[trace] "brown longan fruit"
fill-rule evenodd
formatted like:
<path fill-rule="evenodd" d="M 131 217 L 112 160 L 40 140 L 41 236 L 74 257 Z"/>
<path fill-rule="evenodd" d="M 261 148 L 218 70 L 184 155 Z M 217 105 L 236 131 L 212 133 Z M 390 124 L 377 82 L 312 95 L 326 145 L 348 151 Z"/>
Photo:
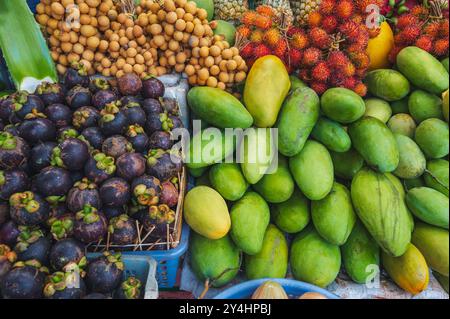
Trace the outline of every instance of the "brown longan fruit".
<path fill-rule="evenodd" d="M 189 40 L 189 45 L 191 48 L 195 48 L 199 46 L 199 38 L 195 36 L 191 36 Z"/>
<path fill-rule="evenodd" d="M 229 82 L 229 76 L 227 72 L 221 72 L 219 75 L 219 81 L 225 83 Z"/>
<path fill-rule="evenodd" d="M 49 28 L 54 30 L 58 29 L 58 20 L 51 18 L 49 18 L 48 22 L 47 20 L 47 25 Z"/>
<path fill-rule="evenodd" d="M 208 15 L 207 11 L 205 9 L 201 8 L 199 8 L 197 12 L 197 15 L 199 19 L 203 20 L 207 19 Z"/>
<path fill-rule="evenodd" d="M 214 58 L 211 56 L 209 56 L 205 58 L 204 63 L 205 67 L 210 68 L 214 65 Z"/>
<path fill-rule="evenodd" d="M 185 68 L 185 65 L 183 64 L 176 64 L 174 68 L 175 72 L 179 73 L 183 73 Z"/>
<path fill-rule="evenodd" d="M 195 2 L 191 1 L 189 1 L 189 3 L 188 1 L 184 7 L 187 13 L 189 13 L 193 15 L 196 14 L 197 10 L 197 4 Z"/>
<path fill-rule="evenodd" d="M 176 60 L 178 64 L 184 64 L 186 62 L 187 58 L 186 54 L 183 52 L 179 52 L 176 56 Z"/>
<path fill-rule="evenodd" d="M 70 38 L 70 33 L 64 32 L 59 36 L 59 40 L 62 42 L 70 42 L 71 36 Z"/>
<path fill-rule="evenodd" d="M 184 19 L 179 19 L 175 22 L 175 26 L 176 30 L 180 31 L 184 31 L 186 28 L 186 21 L 182 20 Z"/>
<path fill-rule="evenodd" d="M 214 66 L 211 66 L 210 70 L 210 74 L 214 76 L 216 76 L 220 74 L 220 68 L 216 65 L 212 65 Z"/>
<path fill-rule="evenodd" d="M 37 20 L 40 25 L 46 26 L 48 22 L 49 18 L 49 16 L 45 14 L 41 14 L 37 16 Z"/>
<path fill-rule="evenodd" d="M 147 42 L 147 37 L 146 39 L 145 35 L 144 35 L 140 36 L 140 37 L 136 39 L 137 43 L 142 46 L 143 44 L 144 46 Z"/>
<path fill-rule="evenodd" d="M 183 21 L 184 19 L 187 23 L 191 22 L 189 23 L 195 24 L 193 23 L 194 19 L 194 16 L 190 13 L 186 13 L 183 18 Z"/>
<path fill-rule="evenodd" d="M 222 90 L 226 90 L 226 84 L 222 82 L 219 82 L 217 86 L 217 88 L 221 89 Z"/>
<path fill-rule="evenodd" d="M 126 73 L 132 73 L 133 71 L 133 66 L 129 64 L 125 64 L 122 70 Z"/>
<path fill-rule="evenodd" d="M 175 41 L 176 40 L 171 40 L 168 45 L 170 50 L 173 51 L 178 51 L 180 47 L 179 42 Z"/>
<path fill-rule="evenodd" d="M 191 86 L 195 86 L 197 83 L 197 76 L 195 75 L 191 76 L 188 79 L 188 81 Z"/>
<path fill-rule="evenodd" d="M 237 61 L 231 60 L 230 59 L 227 63 L 227 69 L 230 71 L 234 71 L 236 70 L 238 66 L 236 62 Z"/>
<path fill-rule="evenodd" d="M 82 58 L 79 55 L 72 52 L 67 55 L 67 59 L 69 64 L 73 62 L 77 62 Z"/>
<path fill-rule="evenodd" d="M 240 82 L 244 81 L 245 80 L 247 75 L 246 74 L 245 72 L 238 72 L 235 76 L 235 81 L 239 83 Z"/>
<path fill-rule="evenodd" d="M 165 21 L 171 24 L 175 24 L 176 20 L 177 22 L 178 17 L 176 13 L 177 12 L 171 12 L 167 13 L 167 14 L 165 18 Z"/>
<path fill-rule="evenodd" d="M 125 72 L 122 70 L 118 70 L 116 74 L 116 77 L 119 78 L 120 78 L 125 75 Z"/>
<path fill-rule="evenodd" d="M 194 57 L 193 56 L 190 60 L 190 62 L 197 70 L 197 67 L 200 68 L 199 63 L 199 62 L 198 58 Z"/>
<path fill-rule="evenodd" d="M 220 56 L 221 54 L 221 50 L 218 46 L 214 45 L 212 47 L 211 45 L 210 52 L 211 56 L 216 57 Z"/>
<path fill-rule="evenodd" d="M 36 6 L 36 13 L 39 15 L 45 14 L 45 7 L 44 3 L 40 2 L 42 3 L 38 3 Z"/>
<path fill-rule="evenodd" d="M 154 43 L 159 47 L 162 47 L 164 45 L 165 41 L 164 37 L 162 35 L 158 35 L 153 38 Z"/>
<path fill-rule="evenodd" d="M 118 52 L 110 52 L 110 57 L 114 59 L 116 59 L 120 57 L 120 53 Z"/>
<path fill-rule="evenodd" d="M 111 62 L 108 58 L 103 58 L 101 61 L 101 65 L 105 68 L 110 68 L 112 63 Z"/>
<path fill-rule="evenodd" d="M 95 8 L 99 6 L 101 2 L 101 0 L 85 0 L 85 1 L 91 8 Z"/>
<path fill-rule="evenodd" d="M 196 70 L 195 70 L 194 66 L 190 65 L 187 65 L 184 71 L 189 78 L 190 76 L 194 75 Z"/>
<path fill-rule="evenodd" d="M 95 61 L 97 62 L 101 62 L 102 59 L 106 57 L 105 56 L 104 54 L 100 52 L 96 52 L 94 58 Z"/>
<path fill-rule="evenodd" d="M 83 25 L 89 25 L 91 22 L 91 16 L 87 14 L 82 14 L 80 17 L 80 23 Z"/>
<path fill-rule="evenodd" d="M 162 66 L 160 66 L 156 67 L 156 69 L 159 77 L 160 76 L 167 74 L 168 72 L 167 68 Z"/>
<path fill-rule="evenodd" d="M 186 25 L 185 31 L 189 33 L 192 33 L 195 27 L 195 25 L 191 22 L 187 22 Z"/>
<path fill-rule="evenodd" d="M 175 55 L 173 55 L 169 57 L 168 60 L 168 64 L 171 66 L 175 66 L 177 64 Z"/>
<path fill-rule="evenodd" d="M 207 83 L 206 81 L 207 86 L 214 88 L 217 87 L 218 83 L 218 80 L 214 77 L 210 76 L 207 81 Z"/>
<path fill-rule="evenodd" d="M 133 47 L 129 47 L 131 48 L 128 48 L 126 52 L 127 56 L 133 58 L 137 55 L 137 50 Z"/>
<path fill-rule="evenodd" d="M 200 38 L 200 44 L 199 44 L 201 47 L 204 46 L 210 47 L 211 46 L 211 42 L 208 38 L 202 37 L 204 38 Z"/>
<path fill-rule="evenodd" d="M 195 58 L 199 58 L 200 56 L 200 48 L 198 47 L 196 47 L 192 49 L 192 56 Z"/>
<path fill-rule="evenodd" d="M 173 35 L 173 39 L 178 42 L 182 42 L 184 37 L 184 33 L 180 31 L 175 31 L 175 33 Z"/>
<path fill-rule="evenodd" d="M 152 56 L 151 52 L 148 51 L 143 53 L 143 58 L 144 56 L 145 61 L 147 61 L 153 58 L 153 54 Z"/>
<path fill-rule="evenodd" d="M 108 41 L 104 40 L 101 40 L 99 44 L 98 49 L 99 51 L 104 52 L 108 49 L 109 44 Z"/>
<path fill-rule="evenodd" d="M 164 28 L 164 33 L 165 31 L 166 35 L 171 36 L 174 34 L 175 30 L 174 25 L 170 24 L 167 24 Z"/>
<path fill-rule="evenodd" d="M 188 43 L 191 36 L 189 33 L 185 32 L 184 31 L 183 36 L 182 43 L 185 44 L 187 44 Z"/>
<path fill-rule="evenodd" d="M 118 12 L 116 10 L 112 9 L 113 10 L 109 10 L 107 14 L 107 15 L 111 21 L 115 21 L 118 17 Z"/>
<path fill-rule="evenodd" d="M 111 6 L 106 2 L 102 2 L 99 7 L 99 11 L 101 11 L 101 12 L 106 14 L 111 8 Z"/>
<path fill-rule="evenodd" d="M 120 44 L 116 41 L 112 41 L 109 43 L 109 47 L 110 51 L 114 52 L 118 52 L 120 49 Z"/>
<path fill-rule="evenodd" d="M 96 50 L 100 43 L 100 39 L 98 37 L 94 36 L 93 37 L 89 37 L 87 40 L 87 45 L 90 49 L 95 50 Z"/>
<path fill-rule="evenodd" d="M 175 2 L 179 7 L 183 7 L 184 8 L 186 4 L 188 1 L 189 0 L 175 0 Z"/>
<path fill-rule="evenodd" d="M 163 30 L 161 25 L 159 24 L 154 24 L 150 26 L 150 33 L 155 36 L 156 35 L 157 35 L 161 34 Z"/>
<path fill-rule="evenodd" d="M 157 13 L 158 20 L 161 21 L 159 22 L 165 21 L 166 15 L 167 15 L 166 11 L 162 10 L 159 10 Z"/>
<path fill-rule="evenodd" d="M 204 68 L 202 68 L 202 69 L 198 71 L 197 75 L 198 75 L 199 80 L 206 81 L 209 77 L 210 76 L 209 73 L 208 69 Z"/>
<path fill-rule="evenodd" d="M 138 47 L 138 45 L 136 41 L 134 40 L 130 40 L 132 41 L 129 41 L 128 45 L 129 47 L 137 49 Z"/>
<path fill-rule="evenodd" d="M 112 76 L 111 75 L 110 69 L 109 68 L 105 68 L 105 70 L 104 68 L 102 72 L 101 72 L 103 76 L 108 77 Z"/>
<path fill-rule="evenodd" d="M 59 57 L 60 54 L 57 52 L 52 50 L 51 52 L 51 56 L 54 61 L 57 61 Z"/>
<path fill-rule="evenodd" d="M 65 9 L 61 3 L 57 2 L 53 2 L 51 5 L 51 9 L 54 14 L 61 16 L 65 14 Z"/>
<path fill-rule="evenodd" d="M 63 42 L 65 43 L 61 43 L 61 48 L 64 53 L 69 53 L 71 52 L 73 47 L 72 43 L 68 42 Z M 50 44 L 52 41 L 52 36 L 50 39 Z"/>
<path fill-rule="evenodd" d="M 78 4 L 78 8 L 81 14 L 88 14 L 90 9 L 90 8 L 87 4 L 82 2 Z"/>
<path fill-rule="evenodd" d="M 83 59 L 87 60 L 88 61 L 94 61 L 94 52 L 91 50 L 85 50 L 82 55 Z"/>
<path fill-rule="evenodd" d="M 67 70 L 67 67 L 64 66 L 60 64 L 57 64 L 56 68 L 59 74 L 65 74 Z"/>
<path fill-rule="evenodd" d="M 227 60 L 232 59 L 233 55 L 233 53 L 230 49 L 226 49 L 222 51 L 222 55 L 223 59 Z"/>
<path fill-rule="evenodd" d="M 139 54 L 137 56 L 136 54 L 135 60 L 137 64 L 145 64 L 145 60 L 143 56 L 144 55 Z"/>
<path fill-rule="evenodd" d="M 133 71 L 139 75 L 143 73 L 145 70 L 145 66 L 140 64 L 135 64 L 133 67 Z"/>
<path fill-rule="evenodd" d="M 97 9 L 95 8 L 90 8 L 89 13 L 91 16 L 95 17 L 97 14 Z"/>
<path fill-rule="evenodd" d="M 110 25 L 110 21 L 108 17 L 106 16 L 99 16 L 97 20 L 98 20 L 98 25 L 102 27 L 108 27 Z"/>
<path fill-rule="evenodd" d="M 118 60 L 117 58 L 116 64 L 117 68 L 122 69 L 126 63 L 125 59 L 121 58 L 119 58 Z"/>
<path fill-rule="evenodd" d="M 77 54 L 80 55 L 84 52 L 85 49 L 83 45 L 79 43 L 75 43 L 72 48 L 72 51 Z"/>
<path fill-rule="evenodd" d="M 209 56 L 210 50 L 207 46 L 203 46 L 202 48 L 201 46 L 200 52 L 200 56 L 205 58 L 205 57 Z"/>
<path fill-rule="evenodd" d="M 135 59 L 130 57 L 127 57 L 126 60 L 126 64 L 128 64 L 132 65 L 132 66 L 136 64 Z"/>

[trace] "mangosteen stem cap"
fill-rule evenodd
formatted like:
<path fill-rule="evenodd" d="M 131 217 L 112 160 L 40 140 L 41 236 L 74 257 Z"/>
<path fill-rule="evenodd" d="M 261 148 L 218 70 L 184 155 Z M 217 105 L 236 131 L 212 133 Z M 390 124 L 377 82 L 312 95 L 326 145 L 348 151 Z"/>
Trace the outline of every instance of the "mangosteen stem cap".
<path fill-rule="evenodd" d="M 6 150 L 14 150 L 17 146 L 17 141 L 15 137 L 11 134 L 7 132 L 2 132 L 0 135 L 0 148 Z"/>

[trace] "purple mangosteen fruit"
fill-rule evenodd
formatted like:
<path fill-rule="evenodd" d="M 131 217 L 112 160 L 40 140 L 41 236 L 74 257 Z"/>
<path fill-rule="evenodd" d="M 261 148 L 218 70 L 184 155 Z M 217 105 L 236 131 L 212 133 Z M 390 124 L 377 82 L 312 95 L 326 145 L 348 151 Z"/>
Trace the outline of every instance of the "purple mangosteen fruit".
<path fill-rule="evenodd" d="M 0 227 L 9 220 L 9 206 L 8 202 L 0 202 Z"/>
<path fill-rule="evenodd" d="M 108 231 L 110 235 L 111 242 L 116 245 L 130 245 L 135 243 L 138 237 L 136 222 L 135 220 L 130 218 L 129 216 L 124 214 L 118 217 L 112 218 L 109 223 Z"/>
<path fill-rule="evenodd" d="M 147 175 L 144 175 L 133 180 L 131 187 L 135 201 L 140 205 L 144 206 L 148 206 L 157 205 L 160 201 L 161 192 L 162 190 L 160 180 L 155 177 Z"/>
<path fill-rule="evenodd" d="M 100 112 L 102 117 L 99 122 L 99 126 L 105 136 L 109 136 L 118 135 L 122 134 L 125 130 L 128 124 L 127 118 L 124 112 L 120 108 L 120 103 L 118 100 L 117 103 L 111 103 L 105 106 L 105 108 Z"/>
<path fill-rule="evenodd" d="M 163 97 L 165 93 L 165 87 L 163 83 L 155 77 L 149 76 L 142 81 L 142 94 L 145 98 L 149 98 L 158 99 Z"/>
<path fill-rule="evenodd" d="M 132 125 L 127 128 L 126 136 L 128 140 L 132 145 L 135 151 L 141 153 L 145 153 L 148 149 L 149 142 L 149 138 L 142 127 L 138 125 Z"/>
<path fill-rule="evenodd" d="M 15 107 L 14 106 L 14 102 L 15 94 L 11 94 L 11 95 L 0 98 L 0 119 L 1 119 L 6 122 L 4 123 L 9 123 L 12 116 L 13 116 Z"/>
<path fill-rule="evenodd" d="M 145 99 L 142 103 L 142 107 L 148 116 L 152 115 L 153 114 L 159 114 L 164 113 L 164 110 L 160 101 L 161 100 L 155 99 Z"/>
<path fill-rule="evenodd" d="M 50 166 L 44 169 L 37 175 L 35 177 L 33 181 L 33 185 L 37 192 L 45 197 L 49 202 L 54 203 L 60 202 L 65 200 L 67 193 L 71 188 L 73 184 L 71 177 L 68 171 L 62 168 Z"/>
<path fill-rule="evenodd" d="M 174 116 L 178 116 L 179 114 L 179 105 L 177 100 L 176 99 L 166 98 L 168 99 L 164 99 L 162 105 L 164 110 L 170 115 Z"/>
<path fill-rule="evenodd" d="M 0 135 L 0 169 L 4 170 L 16 168 L 20 167 L 27 163 L 28 158 L 30 154 L 30 149 L 27 143 L 20 137 L 14 136 L 6 132 L 2 132 Z"/>
<path fill-rule="evenodd" d="M 21 124 L 9 124 L 4 127 L 3 131 L 17 137 L 19 137 L 19 125 Z"/>
<path fill-rule="evenodd" d="M 43 101 L 46 106 L 49 106 L 53 104 L 57 104 L 64 103 L 65 97 L 65 93 L 63 88 L 60 84 L 54 83 L 44 82 L 38 86 L 35 93 L 36 93 L 39 98 Z"/>
<path fill-rule="evenodd" d="M 11 250 L 9 246 L 1 244 L 0 245 L 0 281 L 1 283 L 3 277 L 10 271 L 13 265 L 16 261 L 17 260 L 17 256 L 15 252 Z"/>
<path fill-rule="evenodd" d="M 2 243 L 12 247 L 15 244 L 20 233 L 18 226 L 13 220 L 9 220 L 4 223 L 4 224 L 0 226 L 0 243 Z"/>
<path fill-rule="evenodd" d="M 143 84 L 140 78 L 137 74 L 132 73 L 128 73 L 117 79 L 117 83 L 119 91 L 121 95 L 126 96 L 130 95 L 132 96 L 139 95 L 143 86 Z"/>
<path fill-rule="evenodd" d="M 120 285 L 122 278 L 124 270 L 124 264 L 122 261 L 121 254 L 119 253 L 113 254 L 109 252 L 104 252 L 102 256 L 99 257 L 90 263 L 87 268 L 86 277 L 86 282 L 88 286 L 92 292 L 104 293 L 106 294 L 111 293 Z"/>
<path fill-rule="evenodd" d="M 17 242 L 14 249 L 18 257 L 18 261 L 36 260 L 45 265 L 48 263 L 48 256 L 51 246 L 51 241 L 39 227 L 35 226 L 30 227 L 26 226 L 19 226 L 20 233 L 17 239 Z"/>
<path fill-rule="evenodd" d="M 44 112 L 45 106 L 44 102 L 36 95 L 32 95 L 25 91 L 18 91 L 14 96 L 14 110 L 15 114 L 20 120 L 31 119 L 38 117 L 41 117 L 43 112 Z"/>
<path fill-rule="evenodd" d="M 144 110 L 142 109 L 138 103 L 128 103 L 123 109 L 129 125 L 137 125 L 144 126 L 146 122 L 146 114 Z"/>
<path fill-rule="evenodd" d="M 86 294 L 86 286 L 83 279 L 79 275 L 77 272 L 57 272 L 47 277 L 45 285 L 43 291 L 44 297 L 48 299 L 65 300 L 79 299 L 83 298 Z"/>
<path fill-rule="evenodd" d="M 74 172 L 70 172 L 71 177 L 72 181 L 73 185 L 74 184 L 82 180 L 85 176 L 83 171 L 72 171 Z"/>
<path fill-rule="evenodd" d="M 181 157 L 173 153 L 168 152 L 160 149 L 150 151 L 147 157 L 147 172 L 148 174 L 156 177 L 162 181 L 169 180 L 180 175 L 182 171 L 183 165 Z"/>
<path fill-rule="evenodd" d="M 133 300 L 141 299 L 143 298 L 143 294 L 142 285 L 141 281 L 135 277 L 130 277 L 125 281 L 120 285 L 120 286 L 114 293 L 114 299 L 118 299 Z"/>
<path fill-rule="evenodd" d="M 76 110 L 82 107 L 91 105 L 92 98 L 92 94 L 89 89 L 78 85 L 69 90 L 66 97 L 66 102 L 69 107 L 73 110 Z"/>
<path fill-rule="evenodd" d="M 74 237 L 82 242 L 86 244 L 97 242 L 102 239 L 103 239 L 107 232 L 107 224 L 106 217 L 100 212 L 95 208 L 87 204 L 81 211 L 77 212 L 75 216 L 74 233 Z"/>
<path fill-rule="evenodd" d="M 104 206 L 108 206 L 117 207 L 127 205 L 131 198 L 130 186 L 127 181 L 121 178 L 111 178 L 103 183 L 99 190 L 101 200 Z"/>
<path fill-rule="evenodd" d="M 141 105 L 142 105 L 143 101 L 142 97 L 138 96 L 124 96 L 120 98 L 120 100 L 121 104 L 125 106 L 131 103 L 135 103 Z"/>
<path fill-rule="evenodd" d="M 102 211 L 104 213 L 108 220 L 110 220 L 116 217 L 126 214 L 126 210 L 123 205 L 118 207 L 104 207 Z"/>
<path fill-rule="evenodd" d="M 29 189 L 30 181 L 28 175 L 23 170 L 17 169 L 8 170 L 4 171 L 0 170 L 0 199 L 7 201 L 10 197 L 12 195 L 15 193 L 23 192 Z"/>
<path fill-rule="evenodd" d="M 51 205 L 50 210 L 49 217 L 46 223 L 46 225 L 49 229 L 51 226 L 51 221 L 55 220 L 53 219 L 58 219 L 68 214 L 69 212 L 65 204 L 66 203 L 56 203 L 58 204 Z"/>
<path fill-rule="evenodd" d="M 53 142 L 44 142 L 46 143 L 41 143 L 37 145 L 32 148 L 30 157 L 29 162 L 31 170 L 35 173 L 39 172 L 45 168 L 51 165 L 51 158 L 53 153 L 53 149 L 58 145 Z"/>
<path fill-rule="evenodd" d="M 109 90 L 111 87 L 111 85 L 108 79 L 108 78 L 101 76 L 97 76 L 95 77 L 90 79 L 89 86 L 90 91 L 94 93 L 96 93 L 103 90 Z"/>
<path fill-rule="evenodd" d="M 177 116 L 175 116 L 171 115 L 170 118 L 172 122 L 173 126 L 172 130 L 180 129 L 184 128 L 184 125 L 181 119 Z"/>
<path fill-rule="evenodd" d="M 91 182 L 86 178 L 81 181 L 76 183 L 72 189 L 68 193 L 66 201 L 66 205 L 71 212 L 75 213 L 82 210 L 87 204 L 97 209 L 101 209 L 101 202 L 98 190 L 96 184 Z"/>
<path fill-rule="evenodd" d="M 133 147 L 131 143 L 124 137 L 119 135 L 115 135 L 115 136 L 110 137 L 105 140 L 102 146 L 102 152 L 108 156 L 110 156 L 116 159 L 117 159 L 124 154 L 133 151 Z"/>
<path fill-rule="evenodd" d="M 149 114 L 147 118 L 146 125 L 146 129 L 148 133 L 153 133 L 158 131 L 162 131 L 169 132 L 171 131 L 173 127 L 173 123 L 171 119 L 168 114 L 165 111 L 164 113 L 156 114 Z"/>
<path fill-rule="evenodd" d="M 36 118 L 34 119 L 26 120 L 19 125 L 18 130 L 20 137 L 28 142 L 33 145 L 44 142 L 50 141 L 54 141 L 56 137 L 56 127 L 54 123 L 49 120 L 45 118 Z"/>
<path fill-rule="evenodd" d="M 101 149 L 103 143 L 105 139 L 104 135 L 99 127 L 91 127 L 84 129 L 81 134 L 91 147 L 95 149 Z"/>
<path fill-rule="evenodd" d="M 167 227 L 174 223 L 176 214 L 169 206 L 163 204 L 161 205 L 156 205 L 149 207 L 148 211 L 144 214 L 140 216 L 140 221 L 144 227 L 148 231 L 152 231 L 152 237 L 159 238 L 167 238 Z"/>
<path fill-rule="evenodd" d="M 70 264 L 74 264 L 78 265 L 81 270 L 86 266 L 87 262 L 85 255 L 85 248 L 83 244 L 75 239 L 71 238 L 67 238 L 56 242 L 52 247 L 49 254 L 49 258 L 50 264 L 53 269 L 57 271 L 62 271 L 66 266 Z"/>
<path fill-rule="evenodd" d="M 118 95 L 112 90 L 106 89 L 104 90 L 100 90 L 95 93 L 92 99 L 92 105 L 98 109 L 98 110 L 102 110 L 103 109 L 109 104 L 114 102 L 118 100 Z"/>
<path fill-rule="evenodd" d="M 94 108 L 90 106 L 85 106 L 80 108 L 73 113 L 72 122 L 72 123 L 77 129 L 82 130 L 83 130 L 90 127 L 96 127 L 101 117 L 99 111 Z"/>
<path fill-rule="evenodd" d="M 99 293 L 91 293 L 82 298 L 87 300 L 89 299 L 94 300 L 98 300 L 111 299 L 111 298 L 106 296 L 106 295 Z"/>
<path fill-rule="evenodd" d="M 47 222 L 50 227 L 50 232 L 55 240 L 59 241 L 60 240 L 72 237 L 73 235 L 73 231 L 75 220 L 75 216 L 72 214 L 64 214 L 66 215 L 55 217 L 51 217 Z"/>
<path fill-rule="evenodd" d="M 146 170 L 146 159 L 141 154 L 137 153 L 126 153 L 118 158 L 116 162 L 117 172 L 117 176 L 129 181 L 133 180 L 133 179 L 143 175 Z"/>
<path fill-rule="evenodd" d="M 67 105 L 61 104 L 50 104 L 45 110 L 45 114 L 47 118 L 48 119 L 54 123 L 57 128 L 60 128 L 68 126 L 72 124 L 72 115 L 73 117 L 72 111 Z"/>
<path fill-rule="evenodd" d="M 150 136 L 149 141 L 149 148 L 152 149 L 159 149 L 168 150 L 172 148 L 175 142 L 172 138 L 172 134 L 164 131 L 156 131 Z"/>
<path fill-rule="evenodd" d="M 87 162 L 84 169 L 84 173 L 87 178 L 97 184 L 100 184 L 113 176 L 116 170 L 115 161 L 113 157 L 107 156 L 102 153 L 95 153 Z"/>
<path fill-rule="evenodd" d="M 47 220 L 49 216 L 50 210 L 49 204 L 39 195 L 29 191 L 26 192 L 13 194 L 10 199 L 10 213 L 11 219 L 19 225 L 28 226 L 36 226 L 42 224 Z"/>
<path fill-rule="evenodd" d="M 57 147 L 53 151 L 52 160 L 52 164 L 61 167 L 65 168 L 71 171 L 78 171 L 83 169 L 86 163 L 89 158 L 89 148 L 87 144 L 83 141 L 77 138 L 67 138 Z"/>
<path fill-rule="evenodd" d="M 160 202 L 161 204 L 165 204 L 170 207 L 176 207 L 178 203 L 179 196 L 179 192 L 178 188 L 173 182 L 168 180 L 162 183 L 162 189 L 160 198 Z"/>
<path fill-rule="evenodd" d="M 87 70 L 83 63 L 79 62 L 72 62 L 70 66 L 67 70 L 63 77 L 63 83 L 65 87 L 69 90 L 78 85 L 80 86 L 87 87 L 89 84 L 89 79 Z"/>

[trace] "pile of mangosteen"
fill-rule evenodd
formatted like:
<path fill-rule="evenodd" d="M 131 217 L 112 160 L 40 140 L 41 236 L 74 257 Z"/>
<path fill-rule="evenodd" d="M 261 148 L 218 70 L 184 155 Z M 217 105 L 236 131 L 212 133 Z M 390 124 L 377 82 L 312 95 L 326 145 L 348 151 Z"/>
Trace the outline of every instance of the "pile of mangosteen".
<path fill-rule="evenodd" d="M 180 188 L 180 177 L 183 166 L 180 154 L 173 153 L 172 147 L 176 141 L 172 137 L 172 130 L 182 127 L 177 100 L 164 99 L 165 85 L 155 77 L 142 80 L 132 73 L 118 79 L 88 78 L 82 69 L 69 69 L 58 84 L 42 83 L 33 94 L 18 92 L 0 99 L 0 290 L 4 298 L 82 298 L 88 290 L 96 293 L 135 297 L 142 284 L 134 279 L 121 283 L 123 267 L 120 256 L 108 254 L 91 263 L 85 272 L 85 245 L 104 241 L 116 246 L 131 247 L 137 244 L 143 230 L 149 240 L 167 242 L 167 231 L 174 223 Z M 99 275 L 108 264 L 115 264 L 116 274 Z M 86 273 L 86 285 L 76 277 L 75 273 Z M 78 280 L 76 290 L 61 284 Z"/>

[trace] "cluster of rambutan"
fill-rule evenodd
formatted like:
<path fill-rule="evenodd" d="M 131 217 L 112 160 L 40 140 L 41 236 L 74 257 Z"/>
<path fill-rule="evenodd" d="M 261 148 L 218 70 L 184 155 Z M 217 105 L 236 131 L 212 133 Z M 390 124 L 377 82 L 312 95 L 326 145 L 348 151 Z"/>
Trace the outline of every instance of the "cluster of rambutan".
<path fill-rule="evenodd" d="M 395 62 L 398 53 L 405 47 L 413 45 L 419 47 L 440 59 L 449 56 L 449 19 L 442 14 L 434 12 L 433 8 L 430 8 L 420 5 L 414 7 L 408 12 L 398 17 L 396 28 L 395 41 L 395 46 L 390 55 L 391 62 Z"/>

